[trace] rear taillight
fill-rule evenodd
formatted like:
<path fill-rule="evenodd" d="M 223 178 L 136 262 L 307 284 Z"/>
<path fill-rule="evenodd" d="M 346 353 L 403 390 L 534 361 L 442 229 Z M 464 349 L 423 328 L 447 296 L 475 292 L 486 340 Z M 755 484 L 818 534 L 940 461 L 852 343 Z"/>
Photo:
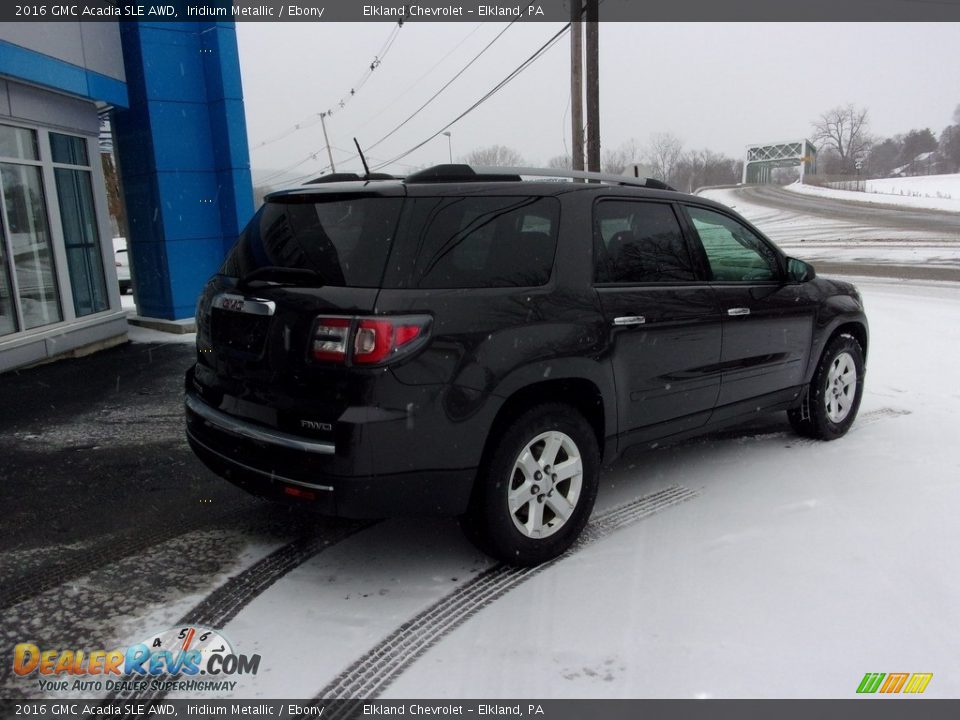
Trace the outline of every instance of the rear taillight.
<path fill-rule="evenodd" d="M 284 486 L 283 489 L 284 494 L 306 500 L 316 500 L 316 495 L 314 492 L 291 486 Z"/>
<path fill-rule="evenodd" d="M 430 316 L 387 316 L 347 318 L 320 316 L 315 323 L 311 354 L 313 360 L 362 365 L 377 365 L 387 363 L 420 347 L 427 338 L 431 320 Z"/>
<path fill-rule="evenodd" d="M 336 317 L 329 318 L 320 316 L 315 323 L 311 351 L 312 358 L 316 360 L 325 361 L 344 362 L 346 358 L 351 321 L 350 318 Z"/>

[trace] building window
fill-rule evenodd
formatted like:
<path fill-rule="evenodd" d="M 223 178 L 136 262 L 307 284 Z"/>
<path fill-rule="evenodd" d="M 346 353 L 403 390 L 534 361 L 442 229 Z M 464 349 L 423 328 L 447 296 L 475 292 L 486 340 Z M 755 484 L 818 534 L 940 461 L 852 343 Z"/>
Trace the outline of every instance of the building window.
<path fill-rule="evenodd" d="M 96 213 L 93 199 L 92 178 L 87 152 L 86 142 L 83 138 L 50 132 L 50 143 L 69 273 L 76 317 L 80 317 L 105 310 L 109 307 Z"/>
<path fill-rule="evenodd" d="M 6 244 L 4 234 L 0 228 L 0 337 L 17 331 L 17 322 L 13 302 L 9 271 L 10 269 L 7 257 Z"/>
<path fill-rule="evenodd" d="M 26 160 L 39 161 L 36 132 L 29 129 L 0 125 L 0 157 L 12 158 Z"/>
<path fill-rule="evenodd" d="M 15 332 L 18 328 L 29 329 L 57 322 L 62 318 L 47 215 L 41 166 L 39 162 L 36 131 L 0 125 L 0 185 L 3 250 L 0 254 L 0 335 Z"/>

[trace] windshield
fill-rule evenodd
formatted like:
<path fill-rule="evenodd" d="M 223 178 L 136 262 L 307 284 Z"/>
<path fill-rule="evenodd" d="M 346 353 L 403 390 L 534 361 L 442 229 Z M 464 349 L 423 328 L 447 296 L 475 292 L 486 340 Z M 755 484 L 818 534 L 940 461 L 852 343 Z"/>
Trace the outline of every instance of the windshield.
<path fill-rule="evenodd" d="M 307 198 L 295 196 L 271 200 L 262 207 L 248 224 L 220 270 L 221 274 L 242 278 L 261 268 L 289 268 L 316 272 L 316 282 L 326 285 L 354 287 L 377 287 L 380 283 L 389 252 L 402 202 L 402 198 L 362 197 Z M 309 275 L 305 273 L 300 284 L 310 284 Z"/>

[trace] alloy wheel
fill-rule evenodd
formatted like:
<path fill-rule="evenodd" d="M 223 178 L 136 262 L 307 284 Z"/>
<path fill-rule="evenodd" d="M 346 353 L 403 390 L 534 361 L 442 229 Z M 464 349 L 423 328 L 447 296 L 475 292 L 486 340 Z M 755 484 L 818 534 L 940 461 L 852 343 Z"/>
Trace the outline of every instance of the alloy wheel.
<path fill-rule="evenodd" d="M 824 396 L 826 414 L 830 421 L 836 424 L 841 423 L 848 415 L 856 398 L 857 384 L 856 366 L 853 358 L 849 352 L 841 352 L 834 359 L 828 372 Z"/>
<path fill-rule="evenodd" d="M 507 499 L 508 509 L 516 529 L 527 537 L 535 539 L 546 538 L 558 531 L 572 515 L 580 498 L 583 482 L 583 465 L 579 449 L 571 437 L 560 431 L 549 431 L 538 435 L 526 444 L 515 461 L 508 488 Z"/>

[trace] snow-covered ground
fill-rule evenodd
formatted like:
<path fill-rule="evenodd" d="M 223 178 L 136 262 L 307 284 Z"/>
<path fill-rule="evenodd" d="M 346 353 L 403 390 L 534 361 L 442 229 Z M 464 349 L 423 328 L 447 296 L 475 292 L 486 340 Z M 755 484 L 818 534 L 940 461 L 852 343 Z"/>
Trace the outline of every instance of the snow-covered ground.
<path fill-rule="evenodd" d="M 698 494 L 597 540 L 542 571 L 505 585 L 486 602 L 437 613 L 436 624 L 448 624 L 401 664 L 389 647 L 370 664 L 398 674 L 380 686 L 384 697 L 688 697 L 852 697 L 865 672 L 933 672 L 927 697 L 960 696 L 960 522 L 960 455 L 957 451 L 960 384 L 954 361 L 960 346 L 960 289 L 950 284 L 864 280 L 861 284 L 871 323 L 869 369 L 860 418 L 847 437 L 829 444 L 803 440 L 792 434 L 780 416 L 729 437 L 703 439 L 646 453 L 605 473 L 595 518 L 622 504 L 676 485 Z M 299 566 L 249 604 L 223 631 L 236 649 L 262 654 L 265 673 L 239 680 L 236 697 L 310 697 L 425 609 L 475 582 L 492 563 L 463 541 L 453 521 L 391 520 L 355 535 Z M 409 628 L 391 640 L 390 648 L 409 642 Z"/>
<path fill-rule="evenodd" d="M 606 471 L 587 540 L 573 553 L 536 572 L 502 571 L 465 541 L 453 520 L 391 520 L 357 531 L 267 582 L 246 602 L 237 595 L 225 621 L 216 625 L 238 653 L 262 655 L 259 674 L 235 677 L 234 697 L 308 698 L 318 694 L 392 698 L 753 697 L 787 698 L 852 697 L 865 672 L 933 672 L 926 697 L 960 696 L 960 527 L 959 378 L 954 369 L 960 344 L 960 285 L 947 283 L 861 280 L 872 329 L 866 387 L 859 418 L 846 438 L 826 444 L 795 437 L 781 415 L 759 419 L 752 426 L 639 454 Z M 165 594 L 133 589 L 138 602 L 111 605 L 107 614 L 85 599 L 105 577 L 153 556 L 127 558 L 44 595 L 56 612 L 9 625 L 37 641 L 83 619 L 82 646 L 140 641 L 187 614 L 217 588 L 248 586 L 242 575 L 284 541 L 213 535 L 208 540 L 236 561 L 187 588 L 162 578 Z M 167 575 L 187 572 L 169 559 L 196 557 L 165 542 L 150 550 Z M 609 524 L 615 509 L 632 504 L 641 509 L 614 525 Z M 196 544 L 193 533 L 173 543 Z M 9 680 L 35 696 L 37 688 Z"/>
<path fill-rule="evenodd" d="M 868 374 L 860 417 L 847 437 L 828 444 L 795 437 L 782 415 L 763 418 L 746 428 L 642 453 L 604 472 L 590 540 L 570 555 L 536 572 L 497 575 L 492 562 L 463 540 L 454 520 L 389 520 L 349 536 L 296 567 L 242 607 L 221 630 L 238 652 L 263 656 L 259 675 L 239 677 L 233 698 L 310 697 L 335 686 L 389 698 L 763 697 L 784 698 L 852 697 L 865 672 L 933 672 L 926 696 L 946 698 L 960 696 L 960 555 L 960 528 L 959 377 L 954 370 L 960 345 L 960 286 L 949 283 L 859 279 L 871 325 Z M 204 593 L 193 591 L 158 605 L 145 600 L 114 623 L 134 642 L 185 613 Z M 614 510 L 643 498 L 673 498 L 634 515 L 613 532 L 599 532 Z M 230 574 L 240 573 L 276 545 L 240 549 Z M 131 328 L 141 341 L 169 340 L 174 336 Z M 209 578 L 209 591 L 229 580 L 221 575 Z M 758 207 L 736 207 L 749 217 Z"/>
<path fill-rule="evenodd" d="M 936 233 L 907 229 L 868 227 L 858 223 L 799 213 L 786 209 L 774 208 L 752 203 L 732 188 L 704 190 L 700 195 L 731 207 L 753 223 L 784 250 L 797 257 L 814 262 L 818 260 L 838 262 L 858 261 L 862 262 L 921 265 L 960 265 L 960 243 Z"/>
<path fill-rule="evenodd" d="M 900 178 L 889 178 L 864 181 L 864 192 L 836 189 L 796 183 L 786 186 L 787 189 L 798 193 L 854 202 L 902 206 L 906 207 L 960 212 L 960 174 L 951 174 Z"/>
<path fill-rule="evenodd" d="M 131 342 L 138 343 L 175 343 L 194 344 L 196 340 L 196 333 L 170 333 L 128 323 L 128 336 Z M 121 306 L 126 312 L 128 317 L 136 315 L 137 311 L 135 300 L 133 294 L 123 294 L 121 298 Z"/>

